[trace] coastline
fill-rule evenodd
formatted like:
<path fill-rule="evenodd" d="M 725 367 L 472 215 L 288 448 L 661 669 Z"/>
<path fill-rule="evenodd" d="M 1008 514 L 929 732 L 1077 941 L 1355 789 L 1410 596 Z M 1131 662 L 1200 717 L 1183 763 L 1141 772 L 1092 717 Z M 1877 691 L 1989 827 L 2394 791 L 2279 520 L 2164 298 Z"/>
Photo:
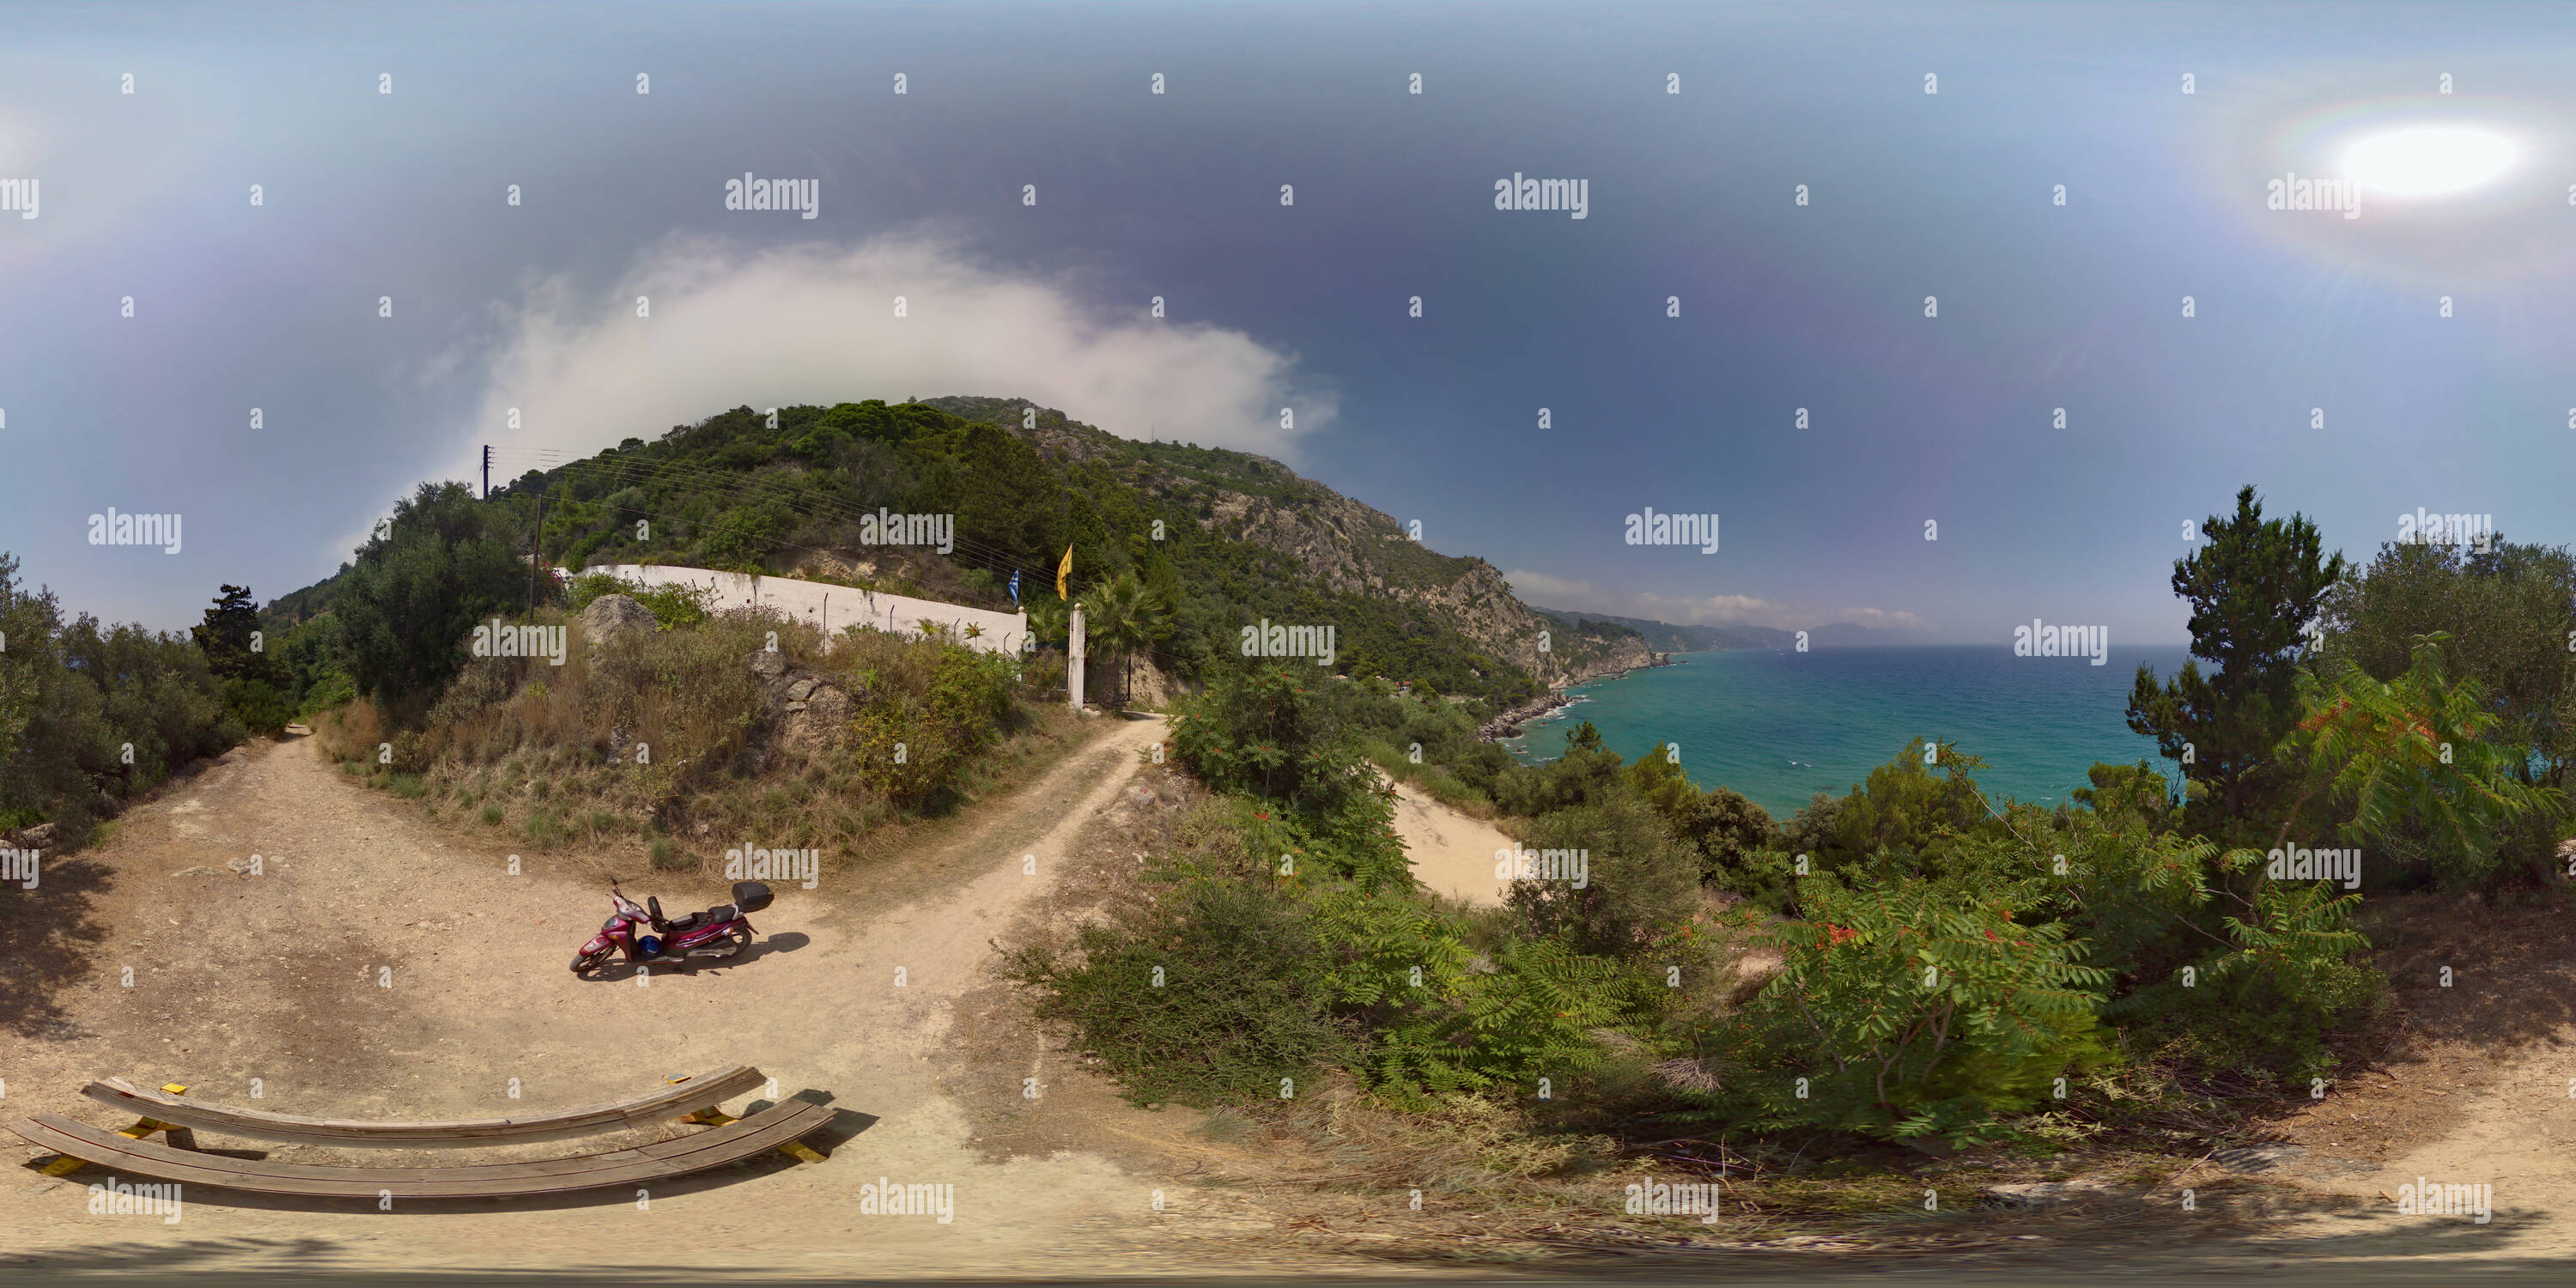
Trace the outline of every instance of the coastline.
<path fill-rule="evenodd" d="M 1522 735 L 1525 723 L 1544 719 L 1577 704 L 1576 689 L 1624 678 L 1638 670 L 1677 665 L 1674 653 L 1653 653 L 1654 662 L 1585 678 L 1562 689 L 1551 689 L 1547 695 L 1508 709 L 1479 728 L 1479 741 L 1498 742 Z"/>

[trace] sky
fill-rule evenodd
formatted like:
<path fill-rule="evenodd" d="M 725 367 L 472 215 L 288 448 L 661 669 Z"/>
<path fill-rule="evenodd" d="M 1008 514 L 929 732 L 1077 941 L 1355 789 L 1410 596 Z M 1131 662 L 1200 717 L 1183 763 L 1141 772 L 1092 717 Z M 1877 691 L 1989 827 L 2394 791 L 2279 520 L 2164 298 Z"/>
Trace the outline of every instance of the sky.
<path fill-rule="evenodd" d="M 2005 4 L 1991 5 L 12 5 L 0 49 L 0 180 L 37 180 L 37 210 L 0 209 L 0 544 L 75 611 L 177 629 L 231 582 L 269 598 L 327 576 L 420 479 L 474 478 L 480 445 L 586 454 L 735 407 L 966 394 L 1027 397 L 1117 434 L 1256 450 L 1408 523 L 1437 551 L 1491 560 L 1528 602 L 1688 623 L 1880 626 L 1926 642 L 2002 642 L 2029 620 L 2103 626 L 2118 643 L 2182 642 L 2187 612 L 2168 587 L 2189 523 L 2229 509 L 2240 485 L 2319 522 L 2328 547 L 2365 558 L 2416 510 L 2486 515 L 2513 540 L 2576 542 L 2576 292 L 2576 7 Z M 1630 514 L 1717 514 L 1720 547 L 1628 545 Z M 181 549 L 90 544 L 92 515 L 179 514 Z M 1580 179 L 1584 213 L 1496 209 L 1497 179 Z M 2357 214 L 2267 207 L 2268 180 L 2350 179 Z M 726 182 L 811 180 L 814 211 L 727 209 Z"/>

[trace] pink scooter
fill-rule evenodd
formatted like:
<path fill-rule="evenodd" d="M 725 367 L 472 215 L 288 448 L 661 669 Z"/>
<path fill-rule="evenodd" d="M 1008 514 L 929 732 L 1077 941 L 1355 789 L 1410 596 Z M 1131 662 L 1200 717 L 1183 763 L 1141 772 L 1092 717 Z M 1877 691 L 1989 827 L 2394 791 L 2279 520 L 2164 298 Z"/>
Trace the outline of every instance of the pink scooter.
<path fill-rule="evenodd" d="M 612 878 L 612 900 L 615 910 L 596 936 L 583 947 L 572 961 L 570 969 L 578 975 L 606 962 L 612 951 L 621 951 L 629 962 L 675 961 L 687 958 L 697 950 L 729 943 L 731 948 L 708 955 L 729 961 L 749 946 L 755 933 L 745 914 L 766 909 L 774 898 L 769 888 L 761 882 L 737 882 L 731 887 L 734 901 L 672 921 L 664 919 L 657 897 L 648 896 L 647 906 L 639 906 L 620 891 Z"/>

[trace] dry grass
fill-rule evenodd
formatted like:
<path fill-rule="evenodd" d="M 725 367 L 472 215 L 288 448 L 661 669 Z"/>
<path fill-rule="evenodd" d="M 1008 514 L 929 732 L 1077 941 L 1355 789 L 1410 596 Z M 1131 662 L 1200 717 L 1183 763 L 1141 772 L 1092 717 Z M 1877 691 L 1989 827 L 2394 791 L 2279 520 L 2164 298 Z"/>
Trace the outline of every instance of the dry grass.
<path fill-rule="evenodd" d="M 1007 735 L 939 765 L 940 793 L 927 804 L 903 792 L 907 782 L 887 772 L 891 751 L 865 736 L 871 728 L 910 729 L 907 761 L 920 765 L 941 754 L 946 736 L 926 715 L 929 692 L 953 650 L 941 643 L 860 630 L 838 636 L 829 652 L 814 627 L 764 614 L 734 612 L 682 629 L 623 635 L 592 649 L 576 641 L 560 667 L 545 659 L 474 659 L 420 717 L 408 721 L 360 699 L 313 722 L 325 752 L 377 787 L 418 799 L 450 825 L 495 836 L 521 849 L 643 852 L 656 869 L 681 874 L 701 869 L 729 848 L 816 849 L 827 871 L 858 865 L 895 848 L 915 823 L 1022 780 L 1083 738 L 1069 714 L 1023 707 L 1006 717 Z M 827 678 L 851 696 L 854 728 L 834 747 L 799 751 L 780 746 L 752 660 L 773 638 L 786 668 Z M 541 610 L 540 624 L 562 624 L 562 613 Z"/>

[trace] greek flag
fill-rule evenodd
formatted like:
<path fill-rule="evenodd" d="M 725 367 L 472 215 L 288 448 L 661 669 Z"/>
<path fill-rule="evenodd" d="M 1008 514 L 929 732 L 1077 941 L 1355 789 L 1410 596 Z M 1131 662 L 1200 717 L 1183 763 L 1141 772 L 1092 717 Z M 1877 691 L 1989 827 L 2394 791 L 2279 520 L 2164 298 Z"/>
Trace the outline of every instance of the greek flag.
<path fill-rule="evenodd" d="M 1019 603 L 1020 572 L 1015 568 L 1009 583 L 1009 593 L 1016 608 Z"/>

